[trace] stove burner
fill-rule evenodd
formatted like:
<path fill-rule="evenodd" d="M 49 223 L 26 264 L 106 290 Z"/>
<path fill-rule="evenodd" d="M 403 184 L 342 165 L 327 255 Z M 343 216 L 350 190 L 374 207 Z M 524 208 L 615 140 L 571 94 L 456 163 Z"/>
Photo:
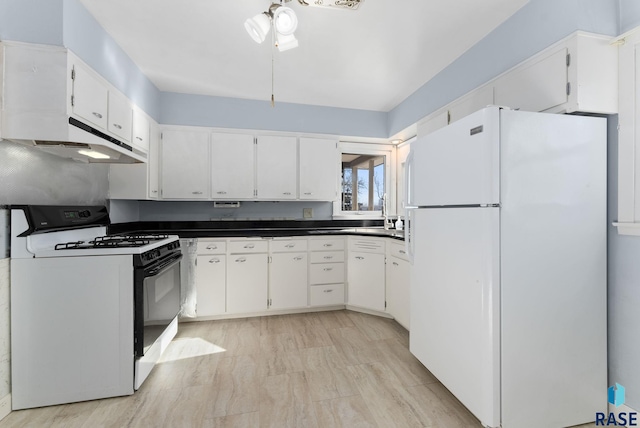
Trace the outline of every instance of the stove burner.
<path fill-rule="evenodd" d="M 153 241 L 156 241 L 168 238 L 168 235 L 155 235 L 116 235 L 96 237 L 93 241 L 80 241 L 56 244 L 55 250 L 74 249 L 107 248 L 111 248 L 116 247 L 125 248 L 140 247 L 148 244 Z"/>

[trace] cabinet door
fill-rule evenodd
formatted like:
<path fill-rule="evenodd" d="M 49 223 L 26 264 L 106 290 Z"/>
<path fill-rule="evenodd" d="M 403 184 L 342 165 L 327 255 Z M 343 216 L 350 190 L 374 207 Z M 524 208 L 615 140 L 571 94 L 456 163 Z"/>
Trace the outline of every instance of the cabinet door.
<path fill-rule="evenodd" d="M 397 203 L 396 210 L 397 215 L 401 216 L 405 216 L 406 197 L 405 193 L 406 167 L 406 161 L 410 148 L 410 143 L 406 143 L 397 148 L 396 156 L 397 164 L 397 195 L 396 199 Z"/>
<path fill-rule="evenodd" d="M 165 130 L 162 135 L 162 197 L 166 199 L 207 199 L 209 195 L 208 189 L 209 185 L 209 137 L 207 132 L 189 131 Z"/>
<path fill-rule="evenodd" d="M 271 256 L 271 262 L 269 276 L 269 293 L 270 309 L 276 309 L 301 308 L 307 306 L 307 253 L 276 253 Z"/>
<path fill-rule="evenodd" d="M 393 316 L 396 321 L 404 327 L 409 329 L 409 321 L 410 317 L 409 306 L 410 302 L 409 297 L 409 262 L 394 257 L 390 257 L 386 266 L 386 299 L 387 305 L 386 309 L 389 314 Z"/>
<path fill-rule="evenodd" d="M 121 141 L 130 142 L 131 140 L 133 114 L 132 107 L 128 99 L 121 94 L 114 91 L 109 91 L 108 96 L 108 124 L 107 129 Z"/>
<path fill-rule="evenodd" d="M 312 200 L 331 201 L 335 200 L 337 196 L 338 168 L 339 157 L 337 147 L 337 141 L 330 139 L 304 138 L 300 138 L 299 155 L 299 183 L 300 191 L 299 198 L 303 200 Z"/>
<path fill-rule="evenodd" d="M 108 89 L 101 81 L 82 65 L 78 63 L 72 66 L 73 72 L 73 93 L 72 112 L 92 125 L 103 130 L 107 130 L 107 121 L 108 113 L 107 109 L 108 103 Z"/>
<path fill-rule="evenodd" d="M 480 89 L 472 92 L 466 96 L 452 104 L 449 108 L 449 123 L 452 123 L 490 105 L 494 104 L 493 86 L 488 85 Z"/>
<path fill-rule="evenodd" d="M 196 289 L 197 303 L 196 310 L 197 316 L 212 316 L 226 313 L 226 256 L 222 255 L 203 255 L 197 257 L 196 276 Z"/>
<path fill-rule="evenodd" d="M 255 168 L 254 145 L 253 135 L 213 133 L 212 137 L 211 154 L 211 195 L 213 199 L 254 199 L 254 174 Z"/>
<path fill-rule="evenodd" d="M 265 200 L 287 200 L 296 199 L 297 195 L 297 137 L 267 136 L 262 137 L 258 137 L 256 153 L 257 198 Z"/>
<path fill-rule="evenodd" d="M 235 254 L 229 256 L 227 266 L 227 312 L 230 314 L 259 312 L 267 310 L 268 286 L 268 263 L 267 254 Z"/>
<path fill-rule="evenodd" d="M 132 137 L 131 141 L 133 145 L 146 152 L 148 152 L 150 148 L 150 126 L 149 121 L 144 113 L 143 113 L 138 109 L 134 107 L 133 114 Z"/>
<path fill-rule="evenodd" d="M 350 252 L 348 259 L 348 304 L 350 305 L 362 307 L 379 311 L 385 311 L 385 256 L 382 254 L 359 252 Z"/>
<path fill-rule="evenodd" d="M 527 111 L 542 111 L 567 102 L 567 83 L 568 79 L 567 68 L 567 49 L 563 48 L 523 69 L 512 72 L 497 80 L 495 84 L 495 104 Z"/>

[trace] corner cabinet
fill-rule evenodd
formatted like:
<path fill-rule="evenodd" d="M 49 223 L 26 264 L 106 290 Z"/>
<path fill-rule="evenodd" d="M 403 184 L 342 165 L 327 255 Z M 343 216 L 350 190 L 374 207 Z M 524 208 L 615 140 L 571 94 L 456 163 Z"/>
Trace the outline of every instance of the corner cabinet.
<path fill-rule="evenodd" d="M 380 238 L 348 237 L 348 243 L 347 304 L 349 305 L 384 312 L 386 307 L 385 284 L 385 240 Z"/>
<path fill-rule="evenodd" d="M 209 198 L 209 132 L 185 130 L 164 130 L 162 134 L 161 151 L 161 195 L 163 199 L 187 199 L 196 200 Z"/>

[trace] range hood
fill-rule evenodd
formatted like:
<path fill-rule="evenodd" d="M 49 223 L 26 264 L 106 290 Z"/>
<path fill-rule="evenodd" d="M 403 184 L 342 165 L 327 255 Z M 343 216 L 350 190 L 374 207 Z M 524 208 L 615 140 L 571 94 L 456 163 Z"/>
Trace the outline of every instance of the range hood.
<path fill-rule="evenodd" d="M 7 140 L 35 147 L 48 153 L 86 163 L 118 163 L 122 164 L 143 163 L 147 161 L 147 155 L 135 149 L 131 146 L 108 135 L 70 116 L 66 125 L 61 126 L 44 127 L 49 128 L 50 132 L 42 132 L 42 126 L 32 127 L 34 134 L 30 135 L 11 136 L 11 134 L 2 137 Z"/>

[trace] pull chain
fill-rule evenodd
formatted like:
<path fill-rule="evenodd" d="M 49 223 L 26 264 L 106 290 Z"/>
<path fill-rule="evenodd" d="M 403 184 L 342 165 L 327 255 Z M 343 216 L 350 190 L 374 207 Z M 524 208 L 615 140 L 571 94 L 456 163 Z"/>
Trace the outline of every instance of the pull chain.
<path fill-rule="evenodd" d="M 271 98 L 271 105 L 272 109 L 275 105 L 274 88 L 274 56 L 275 42 L 276 44 L 275 37 L 275 27 L 274 27 L 272 32 L 271 55 L 271 87 L 272 91 Z"/>

